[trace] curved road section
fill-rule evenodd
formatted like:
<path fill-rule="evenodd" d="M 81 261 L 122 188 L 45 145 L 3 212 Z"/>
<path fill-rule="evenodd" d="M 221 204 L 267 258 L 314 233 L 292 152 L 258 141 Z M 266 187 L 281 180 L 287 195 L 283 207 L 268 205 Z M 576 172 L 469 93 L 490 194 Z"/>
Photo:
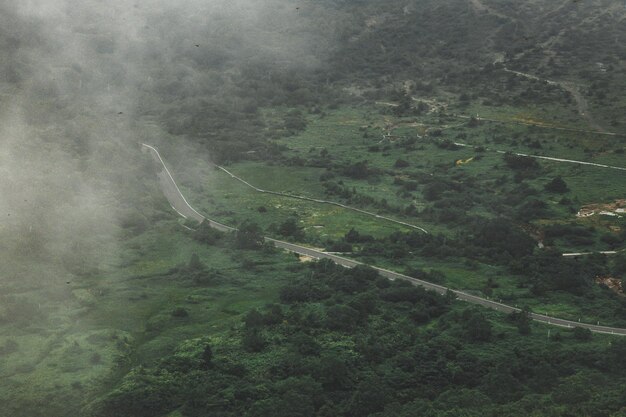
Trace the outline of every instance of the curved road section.
<path fill-rule="evenodd" d="M 206 218 L 193 209 L 185 199 L 157 150 L 150 145 L 142 144 L 144 150 L 150 153 L 153 159 L 164 168 L 158 175 L 162 190 L 174 210 L 183 217 L 193 219 L 200 223 L 206 220 L 212 228 L 223 231 L 237 231 L 234 228 Z M 520 312 L 521 309 L 477 296 L 461 291 L 452 289 L 382 268 L 368 265 L 378 271 L 380 275 L 392 280 L 401 279 L 442 294 L 453 293 L 457 299 L 489 308 L 504 313 Z M 329 259 L 339 265 L 350 268 L 360 265 L 366 265 L 360 262 L 303 246 L 266 237 L 265 240 L 272 243 L 276 247 L 284 249 L 288 251 L 318 259 Z M 626 329 L 576 322 L 552 317 L 535 313 L 530 313 L 531 318 L 541 323 L 567 328 L 579 327 L 588 329 L 593 332 L 626 336 Z"/>
<path fill-rule="evenodd" d="M 200 214 L 190 206 L 179 189 L 172 176 L 157 150 L 153 147 L 146 144 L 142 144 L 142 150 L 150 153 L 155 162 L 163 168 L 163 170 L 157 174 L 160 184 L 162 190 L 170 204 L 173 210 L 186 219 L 190 218 L 200 223 L 206 218 Z"/>

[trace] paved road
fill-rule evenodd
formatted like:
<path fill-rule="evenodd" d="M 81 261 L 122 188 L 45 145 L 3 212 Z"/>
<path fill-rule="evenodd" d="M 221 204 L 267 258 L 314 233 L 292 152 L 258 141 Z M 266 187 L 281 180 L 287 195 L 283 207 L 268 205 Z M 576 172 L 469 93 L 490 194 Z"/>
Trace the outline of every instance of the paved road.
<path fill-rule="evenodd" d="M 206 218 L 203 216 L 190 206 L 179 189 L 172 176 L 157 150 L 153 147 L 146 144 L 142 144 L 143 150 L 149 153 L 155 161 L 163 167 L 163 170 L 157 174 L 163 192 L 170 203 L 171 207 L 180 215 L 186 219 L 190 218 L 200 223 Z"/>
<path fill-rule="evenodd" d="M 222 231 L 235 231 L 235 228 L 207 219 L 190 206 L 180 191 L 158 152 L 154 147 L 144 144 L 144 148 L 149 151 L 154 159 L 163 166 L 163 171 L 158 174 L 162 189 L 166 197 L 175 211 L 185 218 L 191 218 L 199 222 L 208 221 L 210 226 Z M 391 280 L 401 279 L 445 295 L 449 291 L 455 294 L 457 299 L 486 307 L 505 313 L 520 312 L 519 308 L 511 306 L 477 296 L 461 291 L 452 289 L 385 269 L 369 265 L 376 270 L 383 276 Z M 354 260 L 288 242 L 266 237 L 265 241 L 273 243 L 275 247 L 280 248 L 296 253 L 318 259 L 329 259 L 337 264 L 350 268 L 364 264 Z M 568 328 L 579 327 L 586 328 L 594 332 L 619 335 L 626 335 L 626 329 L 616 328 L 591 324 L 575 322 L 539 314 L 531 313 L 532 319 L 547 324 Z"/>

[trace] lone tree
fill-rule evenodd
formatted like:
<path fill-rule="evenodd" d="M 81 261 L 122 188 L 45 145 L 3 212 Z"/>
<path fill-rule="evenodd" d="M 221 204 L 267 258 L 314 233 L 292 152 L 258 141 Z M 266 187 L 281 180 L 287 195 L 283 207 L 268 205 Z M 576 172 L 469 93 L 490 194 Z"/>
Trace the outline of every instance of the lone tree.
<path fill-rule="evenodd" d="M 190 259 L 188 263 L 188 269 L 192 272 L 199 271 L 203 271 L 205 268 L 204 264 L 201 261 L 197 253 L 193 253 L 190 258 Z"/>
<path fill-rule="evenodd" d="M 514 322 L 516 325 L 520 334 L 525 335 L 529 335 L 531 332 L 531 327 L 530 325 L 532 320 L 531 315 L 529 308 L 525 306 L 522 310 L 518 312 L 514 312 L 509 315 L 510 320 Z"/>
<path fill-rule="evenodd" d="M 224 236 L 225 233 L 211 227 L 209 221 L 205 220 L 197 227 L 196 231 L 193 235 L 194 238 L 199 241 L 206 244 L 211 245 L 215 244 L 218 241 Z"/>
<path fill-rule="evenodd" d="M 210 344 L 207 343 L 204 348 L 201 356 L 202 362 L 203 367 L 206 368 L 210 367 L 213 356 L 212 348 L 211 348 Z"/>
<path fill-rule="evenodd" d="M 298 223 L 296 218 L 290 218 L 286 220 L 279 226 L 278 231 L 282 236 L 288 237 L 292 237 L 296 239 L 304 239 L 304 232 L 302 228 Z"/>
<path fill-rule="evenodd" d="M 591 340 L 592 336 L 592 334 L 590 330 L 585 328 L 577 327 L 575 327 L 572 333 L 574 338 L 577 340 L 582 341 L 587 341 Z"/>
<path fill-rule="evenodd" d="M 260 248 L 263 244 L 264 240 L 261 229 L 259 225 L 253 222 L 248 221 L 244 221 L 239 228 L 236 235 L 236 244 L 238 248 L 245 249 L 255 249 Z"/>
<path fill-rule="evenodd" d="M 557 176 L 544 186 L 545 190 L 549 192 L 556 193 L 561 193 L 559 194 L 565 193 L 569 190 L 566 183 L 565 182 L 560 176 Z"/>

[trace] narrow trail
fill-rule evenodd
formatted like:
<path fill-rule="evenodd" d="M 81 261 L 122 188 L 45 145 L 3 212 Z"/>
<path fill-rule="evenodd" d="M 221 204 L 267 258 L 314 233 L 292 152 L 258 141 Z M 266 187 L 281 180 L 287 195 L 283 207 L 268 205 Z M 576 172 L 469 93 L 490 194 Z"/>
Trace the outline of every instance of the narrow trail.
<path fill-rule="evenodd" d="M 552 126 L 540 123 L 526 122 L 514 120 L 502 120 L 480 117 L 476 117 L 476 120 L 481 121 L 485 121 L 493 123 L 508 124 L 514 124 L 519 125 L 532 126 L 547 129 L 564 131 L 593 134 L 610 136 L 619 137 L 626 137 L 626 134 L 617 133 L 597 130 L 589 130 L 583 129 L 562 127 L 556 126 Z M 464 119 L 472 119 L 474 116 L 470 116 L 458 114 L 445 114 L 447 116 Z"/>
<path fill-rule="evenodd" d="M 583 161 L 574 160 L 559 158 L 528 154 L 498 150 L 487 148 L 484 149 L 502 154 L 506 154 L 509 153 L 518 156 L 547 160 L 558 162 L 569 163 L 575 164 L 592 166 L 622 171 L 626 171 L 626 167 L 621 167 L 609 165 L 594 163 Z M 458 142 L 454 142 L 455 145 L 463 147 L 469 147 L 473 148 L 477 145 L 472 145 Z"/>
<path fill-rule="evenodd" d="M 626 251 L 624 250 L 620 250 L 618 251 L 608 251 L 588 252 L 581 252 L 567 253 L 563 253 L 562 256 L 566 257 L 570 257 L 585 256 L 595 254 L 609 255 L 613 255 Z"/>
<path fill-rule="evenodd" d="M 339 265 L 351 268 L 360 265 L 366 265 L 372 267 L 382 276 L 392 280 L 399 279 L 404 280 L 442 294 L 453 294 L 457 299 L 489 308 L 507 314 L 521 311 L 521 309 L 492 300 L 476 296 L 460 290 L 455 290 L 382 268 L 365 264 L 354 260 L 295 244 L 266 237 L 265 241 L 270 242 L 276 247 L 302 255 L 318 259 L 329 259 Z M 597 333 L 626 336 L 626 329 L 606 326 L 597 325 L 566 320 L 530 312 L 529 316 L 534 320 L 546 324 L 571 329 L 577 327 L 585 328 Z M 160 176 L 162 190 L 173 208 L 187 206 L 186 210 L 198 213 L 187 202 L 175 183 L 158 152 L 154 147 L 143 144 L 151 152 L 154 159 L 160 162 L 168 174 L 165 178 Z M 206 218 L 200 214 L 199 222 L 208 221 L 211 227 L 224 231 L 236 231 L 236 229 Z"/>
<path fill-rule="evenodd" d="M 234 179 L 242 183 L 258 192 L 268 194 L 289 198 L 336 206 L 380 219 L 404 226 L 419 230 L 426 234 L 430 233 L 427 230 L 421 227 L 381 215 L 332 201 L 290 194 L 262 189 L 255 186 L 234 174 L 222 166 L 217 166 L 217 168 L 228 174 Z"/>

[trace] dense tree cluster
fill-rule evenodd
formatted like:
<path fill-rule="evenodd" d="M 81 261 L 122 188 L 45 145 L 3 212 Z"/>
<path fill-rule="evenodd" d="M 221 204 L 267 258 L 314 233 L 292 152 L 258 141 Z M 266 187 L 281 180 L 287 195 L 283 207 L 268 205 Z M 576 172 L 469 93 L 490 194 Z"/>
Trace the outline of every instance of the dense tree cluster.
<path fill-rule="evenodd" d="M 328 261 L 320 261 L 303 270 L 301 278 L 282 287 L 280 304 L 272 304 L 261 310 L 250 310 L 243 318 L 242 325 L 230 332 L 235 346 L 223 339 L 212 343 L 203 338 L 186 342 L 175 352 L 150 368 L 138 367 L 131 371 L 119 386 L 93 408 L 95 416 L 163 416 L 177 409 L 182 416 L 204 416 L 208 415 L 257 417 L 292 416 L 313 417 L 320 416 L 373 417 L 466 415 L 471 416 L 517 416 L 522 413 L 605 416 L 619 411 L 622 406 L 626 377 L 623 370 L 626 341 L 614 338 L 610 345 L 600 348 L 593 343 L 594 337 L 587 330 L 557 331 L 548 342 L 544 336 L 533 337 L 527 309 L 496 325 L 492 314 L 478 308 L 451 304 L 451 299 L 402 282 L 389 282 L 365 266 L 347 270 Z"/>

